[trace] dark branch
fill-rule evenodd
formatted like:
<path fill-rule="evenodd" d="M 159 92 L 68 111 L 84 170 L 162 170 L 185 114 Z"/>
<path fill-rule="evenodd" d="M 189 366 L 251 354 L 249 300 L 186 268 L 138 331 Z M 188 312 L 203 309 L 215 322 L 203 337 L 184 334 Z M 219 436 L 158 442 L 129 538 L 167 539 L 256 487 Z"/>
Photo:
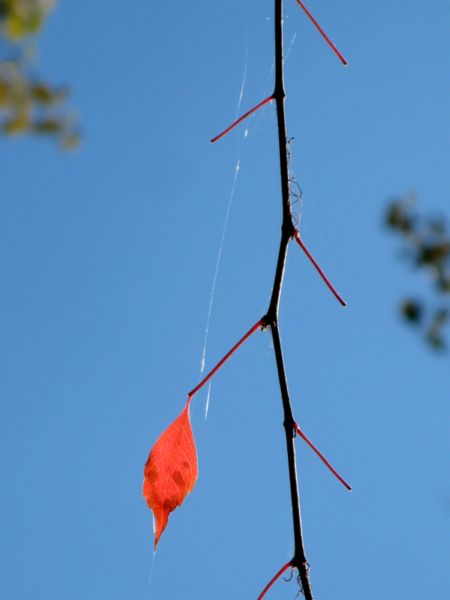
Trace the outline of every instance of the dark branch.
<path fill-rule="evenodd" d="M 285 112 L 284 104 L 285 100 L 284 76 L 283 37 L 283 0 L 275 0 L 275 87 L 273 96 L 276 103 L 282 201 L 282 223 L 280 244 L 271 298 L 267 314 L 263 320 L 265 325 L 270 327 L 272 335 L 284 415 L 284 424 L 286 439 L 291 499 L 295 547 L 294 556 L 290 564 L 298 570 L 302 588 L 306 600 L 313 600 L 309 578 L 308 565 L 305 554 L 302 529 L 294 440 L 295 436 L 295 421 L 293 416 L 284 364 L 281 342 L 278 327 L 279 304 L 282 288 L 288 245 L 295 232 L 290 206 L 289 177 L 289 166 Z"/>

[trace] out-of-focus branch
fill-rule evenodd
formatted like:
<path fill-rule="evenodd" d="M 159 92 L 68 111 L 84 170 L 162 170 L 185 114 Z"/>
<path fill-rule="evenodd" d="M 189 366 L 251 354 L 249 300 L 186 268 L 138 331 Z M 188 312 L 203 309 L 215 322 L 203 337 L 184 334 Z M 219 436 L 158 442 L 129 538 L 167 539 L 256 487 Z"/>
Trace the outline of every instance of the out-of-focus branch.
<path fill-rule="evenodd" d="M 64 149 L 72 149 L 79 143 L 80 135 L 75 114 L 69 109 L 67 101 L 69 93 L 67 88 L 49 83 L 36 74 L 31 55 L 36 36 L 41 30 L 54 4 L 54 0 L 0 0 L 0 133 L 8 136 L 30 134 L 47 137 L 56 140 Z"/>
<path fill-rule="evenodd" d="M 401 302 L 401 314 L 405 321 L 421 330 L 425 340 L 434 350 L 443 350 L 447 347 L 446 337 L 450 316 L 450 234 L 446 220 L 442 217 L 437 218 L 420 213 L 417 209 L 414 196 L 394 200 L 389 204 L 385 216 L 385 226 L 402 237 L 402 258 L 413 268 L 420 270 L 428 276 L 432 289 L 427 293 L 425 298 L 419 298 L 415 295 L 406 297 Z"/>

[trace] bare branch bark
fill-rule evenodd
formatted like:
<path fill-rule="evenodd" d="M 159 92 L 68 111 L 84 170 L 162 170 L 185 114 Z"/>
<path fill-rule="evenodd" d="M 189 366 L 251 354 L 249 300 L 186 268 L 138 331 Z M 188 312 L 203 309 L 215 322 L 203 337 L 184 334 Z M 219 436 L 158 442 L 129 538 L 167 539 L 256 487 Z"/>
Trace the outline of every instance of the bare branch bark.
<path fill-rule="evenodd" d="M 265 325 L 271 329 L 283 408 L 292 510 L 295 549 L 293 558 L 290 565 L 298 570 L 301 586 L 306 600 L 313 600 L 309 576 L 309 569 L 305 553 L 301 518 L 300 499 L 298 487 L 295 447 L 295 423 L 288 388 L 278 323 L 280 298 L 281 294 L 288 247 L 290 241 L 296 233 L 290 208 L 289 169 L 285 108 L 283 22 L 283 0 L 275 0 L 275 86 L 273 96 L 276 103 L 282 203 L 282 218 L 281 237 L 273 287 L 268 311 L 263 320 Z"/>

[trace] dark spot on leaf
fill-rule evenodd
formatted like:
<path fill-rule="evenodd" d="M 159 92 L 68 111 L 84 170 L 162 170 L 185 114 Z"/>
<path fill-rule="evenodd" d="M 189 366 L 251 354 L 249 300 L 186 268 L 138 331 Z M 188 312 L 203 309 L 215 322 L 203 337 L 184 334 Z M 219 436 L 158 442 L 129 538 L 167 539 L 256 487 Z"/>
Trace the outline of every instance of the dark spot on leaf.
<path fill-rule="evenodd" d="M 180 471 L 177 470 L 173 472 L 172 477 L 173 480 L 178 487 L 183 488 L 184 486 L 184 479 Z"/>
<path fill-rule="evenodd" d="M 151 471 L 150 469 L 146 476 L 149 482 L 152 483 L 156 481 L 159 477 L 159 475 L 157 471 L 152 469 Z"/>
<path fill-rule="evenodd" d="M 175 497 L 170 497 L 172 498 L 167 498 L 164 502 L 163 506 L 164 510 L 168 512 L 168 513 L 173 511 L 179 504 L 178 499 Z"/>

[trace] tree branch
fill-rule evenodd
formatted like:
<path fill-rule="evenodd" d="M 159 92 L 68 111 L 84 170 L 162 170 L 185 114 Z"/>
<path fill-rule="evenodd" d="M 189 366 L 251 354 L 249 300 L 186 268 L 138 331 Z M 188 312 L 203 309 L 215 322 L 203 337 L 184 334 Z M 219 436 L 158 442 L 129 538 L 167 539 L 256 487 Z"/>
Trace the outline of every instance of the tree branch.
<path fill-rule="evenodd" d="M 257 110 L 270 102 L 275 101 L 277 120 L 282 210 L 282 222 L 278 256 L 271 295 L 267 313 L 247 331 L 200 382 L 188 394 L 187 405 L 182 414 L 163 434 L 167 440 L 167 432 L 173 431 L 181 416 L 188 413 L 189 405 L 193 397 L 218 371 L 245 342 L 259 329 L 270 328 L 271 332 L 284 416 L 283 424 L 285 431 L 294 537 L 294 554 L 292 559 L 281 568 L 265 587 L 259 598 L 263 597 L 275 582 L 288 568 L 297 569 L 299 585 L 306 600 L 313 600 L 309 576 L 309 567 L 304 548 L 294 439 L 298 434 L 314 451 L 336 477 L 350 490 L 350 485 L 340 476 L 324 456 L 301 430 L 294 418 L 289 393 L 279 329 L 279 308 L 289 243 L 294 237 L 326 284 L 340 302 L 345 306 L 345 302 L 335 289 L 309 251 L 294 224 L 293 216 L 291 212 L 288 139 L 286 128 L 283 43 L 283 0 L 274 0 L 275 16 L 275 84 L 273 94 L 262 101 L 239 118 L 211 141 L 217 141 Z M 172 500 L 166 496 L 166 490 L 155 490 L 154 484 L 155 479 L 151 480 L 151 473 L 145 470 L 144 494 L 151 509 L 157 506 L 171 504 L 165 517 L 182 502 L 186 494 L 192 489 L 195 479 L 180 501 L 173 505 Z M 301 1 L 297 0 L 327 41 L 340 56 L 337 50 Z M 177 443 L 173 444 L 170 433 L 168 445 L 176 453 Z M 191 430 L 189 428 L 192 445 L 194 444 Z M 192 458 L 196 468 L 195 451 Z M 161 443 L 158 439 L 155 448 Z"/>
<path fill-rule="evenodd" d="M 268 311 L 263 320 L 264 324 L 271 329 L 283 408 L 292 510 L 295 549 L 293 558 L 290 565 L 298 570 L 302 588 L 306 600 L 313 600 L 309 577 L 309 570 L 304 548 L 299 495 L 294 441 L 295 435 L 295 422 L 293 416 L 284 364 L 282 348 L 278 325 L 279 304 L 282 288 L 288 245 L 295 233 L 295 229 L 290 208 L 289 175 L 289 168 L 285 112 L 284 104 L 285 100 L 283 42 L 283 0 L 275 0 L 275 87 L 273 95 L 276 105 L 282 200 L 282 223 L 280 244 L 271 298 Z"/>

